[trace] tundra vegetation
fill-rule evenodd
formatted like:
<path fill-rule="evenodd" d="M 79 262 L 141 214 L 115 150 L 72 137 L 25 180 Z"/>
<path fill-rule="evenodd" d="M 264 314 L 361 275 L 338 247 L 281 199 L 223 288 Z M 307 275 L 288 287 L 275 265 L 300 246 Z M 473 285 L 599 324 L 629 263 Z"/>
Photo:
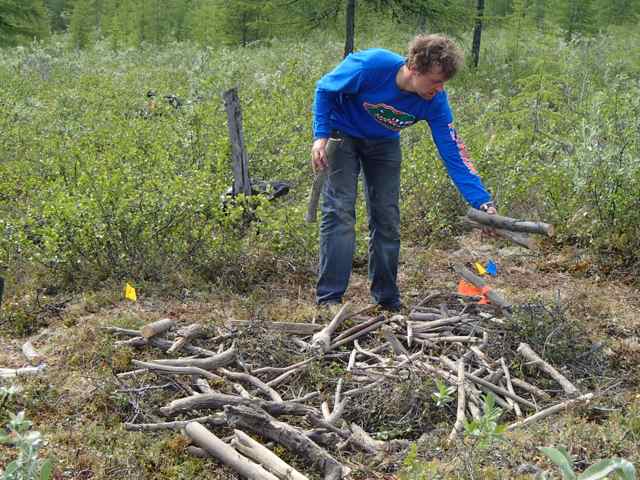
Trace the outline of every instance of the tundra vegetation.
<path fill-rule="evenodd" d="M 45 375 L 15 381 L 15 390 L 0 401 L 0 425 L 10 424 L 25 443 L 31 465 L 53 469 L 53 478 L 206 478 L 214 470 L 223 479 L 235 475 L 211 460 L 191 458 L 179 433 L 126 433 L 121 426 L 137 408 L 121 392 L 113 374 L 131 369 L 132 349 L 116 347 L 101 327 L 110 324 L 132 329 L 165 315 L 207 323 L 239 318 L 309 322 L 315 314 L 312 294 L 317 257 L 317 226 L 304 223 L 306 200 L 312 181 L 309 165 L 311 105 L 316 80 L 343 57 L 344 0 L 216 0 L 135 2 L 114 0 L 0 0 L 0 275 L 6 280 L 0 313 L 0 367 L 21 367 L 15 350 L 29 337 L 42 346 L 50 367 Z M 640 324 L 637 318 L 640 257 L 640 7 L 637 0 L 486 0 L 482 18 L 482 38 L 478 68 L 467 67 L 447 87 L 461 137 L 504 214 L 554 223 L 557 232 L 536 255 L 499 257 L 504 272 L 494 283 L 519 304 L 509 330 L 512 344 L 525 340 L 558 366 L 566 362 L 575 375 L 601 393 L 596 408 L 575 409 L 520 431 L 505 432 L 493 403 L 482 423 L 468 424 L 463 444 L 446 445 L 455 393 L 433 382 L 410 387 L 432 404 L 428 423 L 433 441 L 412 448 L 404 462 L 378 465 L 360 478 L 382 478 L 382 472 L 396 472 L 400 478 L 510 478 L 552 474 L 553 466 L 537 447 L 557 447 L 544 453 L 576 475 L 602 459 L 640 460 Z M 461 250 L 501 252 L 503 244 L 463 234 L 459 218 L 465 208 L 440 163 L 425 124 L 403 132 L 402 223 L 403 246 L 402 285 L 409 304 L 427 289 L 455 289 L 447 258 Z M 382 47 L 401 52 L 418 30 L 448 32 L 470 51 L 478 4 L 469 0 L 358 0 L 355 48 Z M 232 181 L 229 141 L 222 92 L 237 86 L 252 179 L 289 181 L 291 193 L 272 202 L 261 196 L 223 201 Z M 360 407 L 369 431 L 401 433 L 393 402 L 374 396 Z M 366 212 L 359 202 L 354 297 L 365 303 L 366 251 Z M 306 380 L 321 386 L 331 384 L 332 366 L 313 369 Z M 137 287 L 141 298 L 134 305 L 123 302 L 121 289 L 126 281 Z M 0 470 L 16 459 L 16 450 L 0 444 Z M 587 366 L 579 358 L 595 348 L 602 356 Z M 276 358 L 284 347 L 273 337 L 267 342 Z M 400 399 L 409 395 L 405 384 L 390 393 Z M 31 421 L 42 436 L 27 436 Z"/>

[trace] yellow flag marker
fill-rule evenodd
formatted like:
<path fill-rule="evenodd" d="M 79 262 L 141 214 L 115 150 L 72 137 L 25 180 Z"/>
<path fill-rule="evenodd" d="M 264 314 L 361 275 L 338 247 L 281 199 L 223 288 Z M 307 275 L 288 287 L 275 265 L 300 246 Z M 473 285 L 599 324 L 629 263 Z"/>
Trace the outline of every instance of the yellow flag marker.
<path fill-rule="evenodd" d="M 487 273 L 487 272 L 484 266 L 479 262 L 475 262 L 474 265 L 475 268 L 479 275 L 486 275 Z"/>
<path fill-rule="evenodd" d="M 137 296 L 135 288 L 133 287 L 127 282 L 124 289 L 124 296 L 126 299 L 134 302 L 137 301 Z"/>

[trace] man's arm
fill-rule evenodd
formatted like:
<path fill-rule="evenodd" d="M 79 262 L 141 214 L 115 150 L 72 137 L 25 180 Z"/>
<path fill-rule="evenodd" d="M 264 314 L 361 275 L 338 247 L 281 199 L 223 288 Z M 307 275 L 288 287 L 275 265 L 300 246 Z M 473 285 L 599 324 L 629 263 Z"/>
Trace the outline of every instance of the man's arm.
<path fill-rule="evenodd" d="M 431 129 L 433 138 L 442 160 L 450 177 L 466 201 L 475 208 L 481 209 L 489 213 L 497 213 L 491 196 L 484 186 L 478 173 L 469 157 L 462 139 L 458 136 L 453 124 L 453 117 L 447 101 L 446 93 L 442 92 L 443 97 L 436 100 L 438 103 L 427 119 Z"/>

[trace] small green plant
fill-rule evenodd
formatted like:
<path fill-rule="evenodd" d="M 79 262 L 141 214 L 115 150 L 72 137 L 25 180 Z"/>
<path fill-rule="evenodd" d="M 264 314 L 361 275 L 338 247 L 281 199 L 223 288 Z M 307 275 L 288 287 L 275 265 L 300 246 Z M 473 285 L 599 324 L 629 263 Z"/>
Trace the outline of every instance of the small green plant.
<path fill-rule="evenodd" d="M 623 480 L 633 480 L 637 479 L 635 467 L 627 460 L 620 458 L 615 458 L 605 459 L 593 465 L 580 474 L 575 473 L 573 467 L 573 460 L 571 456 L 565 448 L 539 447 L 539 450 L 547 456 L 560 470 L 563 480 L 595 480 L 609 478 Z"/>
<path fill-rule="evenodd" d="M 53 471 L 53 464 L 51 460 L 40 461 L 38 458 L 38 451 L 42 447 L 43 441 L 40 432 L 36 431 L 31 431 L 32 422 L 26 419 L 24 410 L 15 415 L 10 413 L 10 420 L 7 425 L 7 429 L 8 433 L 0 433 L 0 444 L 6 444 L 14 446 L 18 453 L 16 460 L 8 464 L 1 476 L 0 480 L 51 480 Z M 3 389 L 2 395 L 9 395 L 7 389 Z"/>
<path fill-rule="evenodd" d="M 402 463 L 402 468 L 398 474 L 399 480 L 432 480 L 438 478 L 437 473 L 437 468 L 431 463 L 425 462 L 418 459 L 417 452 L 417 446 L 414 442 L 410 447 L 408 452 Z"/>
<path fill-rule="evenodd" d="M 503 435 L 506 430 L 506 425 L 497 423 L 502 414 L 502 409 L 495 405 L 495 396 L 491 393 L 484 396 L 483 403 L 483 414 L 479 419 L 475 419 L 471 421 L 465 421 L 464 427 L 465 429 L 465 435 L 473 437 L 477 439 L 477 447 L 480 449 L 486 449 L 495 441 L 503 439 Z"/>
<path fill-rule="evenodd" d="M 438 390 L 431 395 L 431 397 L 436 404 L 437 407 L 442 407 L 452 402 L 453 398 L 452 394 L 456 391 L 456 387 L 452 386 L 446 386 L 444 382 L 439 379 L 436 379 L 436 385 Z"/>

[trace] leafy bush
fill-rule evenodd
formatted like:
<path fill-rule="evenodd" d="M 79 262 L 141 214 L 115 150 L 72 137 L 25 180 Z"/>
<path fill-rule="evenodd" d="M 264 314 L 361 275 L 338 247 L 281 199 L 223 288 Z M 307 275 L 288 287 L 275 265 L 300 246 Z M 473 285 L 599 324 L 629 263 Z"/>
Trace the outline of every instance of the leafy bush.
<path fill-rule="evenodd" d="M 634 466 L 629 461 L 619 458 L 612 458 L 603 460 L 593 465 L 580 474 L 575 473 L 573 469 L 573 460 L 565 448 L 539 447 L 539 450 L 543 452 L 559 469 L 562 475 L 563 480 L 596 480 L 608 478 L 612 478 L 622 480 L 636 480 L 636 471 Z"/>

